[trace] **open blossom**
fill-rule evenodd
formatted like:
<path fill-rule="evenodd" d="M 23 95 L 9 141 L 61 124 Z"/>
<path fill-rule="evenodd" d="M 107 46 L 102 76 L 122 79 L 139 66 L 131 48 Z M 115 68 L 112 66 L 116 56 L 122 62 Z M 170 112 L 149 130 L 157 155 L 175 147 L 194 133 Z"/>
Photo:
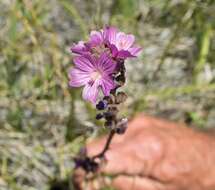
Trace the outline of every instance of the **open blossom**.
<path fill-rule="evenodd" d="M 80 56 L 75 57 L 74 60 L 75 67 L 70 70 L 69 76 L 70 80 L 69 85 L 72 87 L 77 87 L 84 86 L 83 92 L 82 95 L 84 99 L 89 101 L 95 104 L 100 90 L 101 89 L 104 95 L 107 96 L 111 93 L 110 92 L 115 86 L 114 79 L 113 81 L 112 75 L 115 71 L 116 65 L 112 59 L 104 52 L 97 58 L 94 56 L 88 54 Z"/>
<path fill-rule="evenodd" d="M 80 43 L 74 45 L 71 49 L 73 53 L 84 55 L 82 54 L 93 53 L 97 54 L 102 51 L 106 51 L 107 53 L 111 53 L 112 57 L 115 58 L 125 59 L 131 57 L 136 57 L 141 50 L 140 46 L 135 45 L 135 39 L 134 35 L 130 34 L 126 34 L 122 32 L 120 32 L 114 27 L 107 27 L 103 30 L 97 31 L 93 31 L 91 32 L 89 41 L 84 43 L 85 42 L 78 42 Z"/>
<path fill-rule="evenodd" d="M 135 36 L 131 34 L 126 34 L 122 32 L 120 32 L 114 27 L 106 27 L 103 33 L 103 37 L 105 41 L 105 43 L 107 43 L 111 50 L 113 57 L 116 57 L 124 59 L 130 57 L 136 57 L 141 50 L 141 47 L 135 45 Z"/>

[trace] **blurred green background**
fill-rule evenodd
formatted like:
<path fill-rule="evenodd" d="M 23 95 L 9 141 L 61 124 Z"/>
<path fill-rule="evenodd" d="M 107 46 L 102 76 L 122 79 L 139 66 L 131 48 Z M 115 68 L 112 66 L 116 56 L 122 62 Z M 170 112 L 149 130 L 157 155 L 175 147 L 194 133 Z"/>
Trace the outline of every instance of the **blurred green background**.
<path fill-rule="evenodd" d="M 123 108 L 123 114 L 133 117 L 137 113 L 142 112 L 176 121 L 181 121 L 197 127 L 215 127 L 215 0 L 210 0 L 0 0 L 0 7 L 0 157 L 0 190 L 43 190 L 54 189 L 61 190 L 68 189 L 73 166 L 72 159 L 84 142 L 87 137 L 94 137 L 99 133 L 96 127 L 95 112 L 91 105 L 82 101 L 80 90 L 68 88 L 68 80 L 67 76 L 68 70 L 72 65 L 72 57 L 69 49 L 72 44 L 82 39 L 86 39 L 90 30 L 99 29 L 108 24 L 116 26 L 126 33 L 132 33 L 136 35 L 137 43 L 143 47 L 143 52 L 141 56 L 126 63 L 128 80 L 125 89 L 129 96 L 128 100 Z"/>

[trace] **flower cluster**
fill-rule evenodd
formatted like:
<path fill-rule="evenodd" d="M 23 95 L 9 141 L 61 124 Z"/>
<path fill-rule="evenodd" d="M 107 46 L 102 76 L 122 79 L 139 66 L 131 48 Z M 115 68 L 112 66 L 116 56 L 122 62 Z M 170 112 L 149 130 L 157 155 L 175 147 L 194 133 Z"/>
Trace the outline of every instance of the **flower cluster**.
<path fill-rule="evenodd" d="M 91 102 L 96 105 L 96 109 L 100 112 L 96 116 L 97 120 L 104 119 L 104 125 L 110 132 L 105 145 L 102 151 L 93 157 L 88 157 L 85 151 L 81 153 L 74 160 L 76 168 L 82 168 L 88 173 L 95 173 L 99 167 L 98 159 L 101 160 L 105 157 L 105 153 L 109 148 L 111 142 L 115 134 L 122 134 L 126 131 L 127 125 L 127 118 L 118 117 L 119 110 L 118 105 L 122 103 L 126 100 L 127 96 L 123 91 L 118 92 L 118 88 L 124 85 L 126 79 L 125 75 L 126 69 L 124 63 L 124 61 L 128 58 L 136 57 L 141 50 L 142 49 L 134 44 L 135 38 L 133 35 L 120 32 L 114 27 L 107 27 L 102 30 L 91 32 L 89 40 L 86 42 L 81 41 L 74 45 L 70 50 L 76 55 L 73 61 L 74 61 L 75 67 L 70 70 L 69 75 L 70 80 L 68 84 L 72 87 L 79 87 L 84 86 L 82 95 L 84 99 Z M 97 100 L 101 91 L 103 93 L 103 97 L 98 102 Z"/>
<path fill-rule="evenodd" d="M 124 78 L 122 75 L 121 69 L 124 67 L 124 63 L 125 59 L 129 58 L 136 57 L 141 50 L 142 49 L 134 44 L 135 38 L 133 35 L 120 32 L 114 27 L 105 27 L 103 30 L 91 32 L 89 40 L 86 42 L 81 41 L 74 45 L 71 50 L 76 56 L 74 60 L 75 67 L 69 71 L 69 76 L 70 80 L 69 85 L 72 87 L 79 87 L 84 86 L 83 93 L 82 95 L 84 99 L 89 101 L 95 104 L 98 98 L 100 90 L 104 96 L 109 96 L 111 91 L 112 90 L 122 85 Z"/>

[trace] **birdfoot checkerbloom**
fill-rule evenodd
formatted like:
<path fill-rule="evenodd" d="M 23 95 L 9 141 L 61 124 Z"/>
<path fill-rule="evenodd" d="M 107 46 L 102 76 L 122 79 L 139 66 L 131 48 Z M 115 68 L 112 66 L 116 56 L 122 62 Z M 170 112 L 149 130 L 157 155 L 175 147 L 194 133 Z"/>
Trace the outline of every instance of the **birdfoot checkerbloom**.
<path fill-rule="evenodd" d="M 119 134 L 120 135 L 126 132 L 127 126 L 127 118 L 119 117 L 118 114 L 120 104 L 126 101 L 127 96 L 125 92 L 117 91 L 126 83 L 126 70 L 124 62 L 129 58 L 135 57 L 140 53 L 141 49 L 138 45 L 135 44 L 135 37 L 131 34 L 126 34 L 117 30 L 115 27 L 106 27 L 102 30 L 98 31 L 91 31 L 88 42 L 81 41 L 74 45 L 70 50 L 76 55 L 73 60 L 74 66 L 69 73 L 69 85 L 72 87 L 83 87 L 83 91 L 82 93 L 83 99 L 89 101 L 94 104 L 98 112 L 96 116 L 96 120 L 103 120 L 104 125 L 110 132 L 103 150 L 93 157 L 89 157 L 85 154 L 81 154 L 76 158 L 74 160 L 77 168 L 82 168 L 87 173 L 93 173 L 97 172 L 99 165 L 104 158 L 107 151 L 115 134 Z"/>
<path fill-rule="evenodd" d="M 95 104 L 99 95 L 99 92 L 102 91 L 105 96 L 109 95 L 111 90 L 116 87 L 116 78 L 114 78 L 114 74 L 118 73 L 120 67 L 124 65 L 125 59 L 133 57 L 136 57 L 141 50 L 139 46 L 135 45 L 135 39 L 134 35 L 130 34 L 126 34 L 118 31 L 115 27 L 106 27 L 102 30 L 98 31 L 91 31 L 90 36 L 88 42 L 80 41 L 71 48 L 72 52 L 78 56 L 74 58 L 75 69 L 74 67 L 69 73 L 70 83 L 69 83 L 71 87 L 79 87 L 84 86 L 83 93 L 83 98 Z M 123 75 L 121 78 L 125 76 Z"/>
<path fill-rule="evenodd" d="M 89 100 L 91 102 L 95 104 L 100 91 L 100 88 L 103 93 L 105 97 L 109 95 L 111 90 L 116 86 L 113 79 L 112 74 L 113 73 L 114 73 L 116 67 L 116 63 L 104 52 L 98 58 L 91 55 L 85 55 L 77 57 L 74 58 L 74 60 L 75 68 L 71 69 L 70 73 L 69 74 L 70 81 L 69 83 L 71 87 L 79 87 L 84 86 L 83 93 L 82 95 L 85 100 Z"/>

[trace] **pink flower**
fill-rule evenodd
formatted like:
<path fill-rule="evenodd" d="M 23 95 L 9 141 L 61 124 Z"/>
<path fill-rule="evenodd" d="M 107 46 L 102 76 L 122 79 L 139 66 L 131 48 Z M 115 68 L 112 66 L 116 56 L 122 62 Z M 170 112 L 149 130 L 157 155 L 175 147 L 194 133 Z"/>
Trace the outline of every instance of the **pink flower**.
<path fill-rule="evenodd" d="M 136 57 L 141 50 L 142 48 L 134 44 L 135 40 L 135 36 L 131 34 L 126 34 L 122 32 L 118 32 L 118 30 L 114 27 L 106 27 L 103 33 L 103 37 L 105 42 L 107 43 L 111 50 L 113 57 L 121 58 L 124 59 L 130 57 Z"/>
<path fill-rule="evenodd" d="M 84 99 L 89 101 L 95 104 L 98 96 L 99 94 L 99 90 L 101 89 L 104 95 L 107 96 L 109 95 L 111 90 L 115 87 L 115 84 L 112 75 L 115 71 L 116 65 L 113 61 L 106 53 L 102 53 L 97 59 L 96 57 L 89 55 L 85 55 L 79 56 L 74 58 L 74 61 L 75 67 L 70 71 L 69 76 L 70 80 L 69 85 L 72 87 L 77 87 L 84 86 L 83 92 L 82 95 Z"/>
<path fill-rule="evenodd" d="M 99 54 L 103 52 L 111 53 L 112 57 L 116 58 L 125 59 L 131 57 L 136 57 L 141 50 L 142 49 L 138 46 L 134 45 L 135 39 L 134 35 L 128 34 L 122 33 L 124 32 L 118 32 L 117 28 L 111 27 L 107 27 L 103 30 L 97 31 L 92 31 L 90 34 L 90 38 L 88 42 L 84 43 L 85 42 L 80 42 L 71 48 L 72 52 L 78 54 L 82 55 L 87 53 L 87 52 L 91 54 Z"/>

